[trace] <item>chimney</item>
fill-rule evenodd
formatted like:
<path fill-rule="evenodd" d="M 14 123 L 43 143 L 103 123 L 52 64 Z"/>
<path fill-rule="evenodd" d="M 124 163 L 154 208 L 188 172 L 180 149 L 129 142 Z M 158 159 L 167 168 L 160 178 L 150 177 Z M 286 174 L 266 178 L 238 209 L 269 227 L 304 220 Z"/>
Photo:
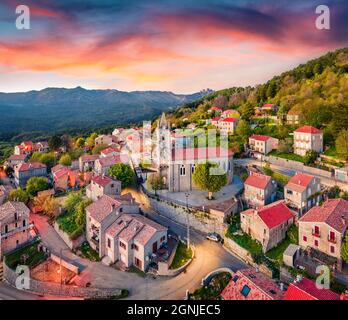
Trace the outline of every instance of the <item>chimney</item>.
<path fill-rule="evenodd" d="M 343 225 L 346 225 L 346 220 L 344 215 L 341 215 L 341 220 Z"/>

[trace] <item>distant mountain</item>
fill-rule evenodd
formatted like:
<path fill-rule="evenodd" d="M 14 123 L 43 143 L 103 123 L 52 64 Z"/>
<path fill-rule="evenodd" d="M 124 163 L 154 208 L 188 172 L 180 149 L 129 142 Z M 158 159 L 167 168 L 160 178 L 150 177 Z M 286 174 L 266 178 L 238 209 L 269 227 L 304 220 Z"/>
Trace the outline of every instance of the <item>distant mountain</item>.
<path fill-rule="evenodd" d="M 110 125 L 124 125 L 130 123 L 135 123 L 146 119 L 150 119 L 164 111 L 171 110 L 179 106 L 199 99 L 210 93 L 211 89 L 189 95 L 175 94 L 171 92 L 151 91 L 144 91 L 124 92 L 116 90 L 88 90 L 78 87 L 73 89 L 57 88 L 49 88 L 39 91 L 31 91 L 23 93 L 0 93 L 0 134 L 19 133 L 37 131 L 50 132 L 61 131 L 65 129 L 92 128 Z"/>

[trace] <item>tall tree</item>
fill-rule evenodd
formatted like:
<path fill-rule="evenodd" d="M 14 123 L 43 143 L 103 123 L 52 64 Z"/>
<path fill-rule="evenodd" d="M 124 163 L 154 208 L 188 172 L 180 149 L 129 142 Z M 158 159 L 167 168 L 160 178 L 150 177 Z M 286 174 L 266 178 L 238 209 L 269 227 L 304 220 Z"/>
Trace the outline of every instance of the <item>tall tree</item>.
<path fill-rule="evenodd" d="M 24 190 L 20 188 L 16 189 L 14 189 L 10 191 L 8 198 L 9 201 L 19 201 L 25 203 L 25 204 L 28 203 L 29 199 L 28 193 Z"/>
<path fill-rule="evenodd" d="M 108 172 L 108 176 L 115 178 L 120 181 L 121 181 L 121 185 L 123 189 L 128 187 L 133 184 L 134 178 L 134 173 L 131 167 L 127 164 L 119 163 L 121 164 L 116 164 L 111 167 Z"/>
<path fill-rule="evenodd" d="M 205 162 L 207 163 L 198 164 L 195 168 L 193 175 L 193 181 L 197 187 L 203 190 L 208 191 L 208 199 L 212 199 L 213 192 L 218 192 L 221 188 L 227 184 L 227 174 L 222 172 L 222 170 L 217 164 L 209 162 Z"/>
<path fill-rule="evenodd" d="M 64 166 L 71 166 L 72 162 L 72 160 L 69 154 L 66 154 L 62 155 L 62 156 L 59 161 L 60 164 Z"/>
<path fill-rule="evenodd" d="M 59 135 L 55 135 L 51 137 L 48 142 L 49 146 L 51 150 L 56 150 L 62 146 L 62 141 L 60 136 Z"/>
<path fill-rule="evenodd" d="M 29 196 L 33 197 L 37 195 L 38 192 L 48 189 L 49 185 L 48 179 L 44 177 L 33 177 L 29 179 L 26 185 L 26 190 L 29 195 Z"/>
<path fill-rule="evenodd" d="M 348 129 L 343 129 L 339 134 L 336 140 L 336 148 L 337 154 L 341 157 L 346 160 L 348 160 Z"/>
<path fill-rule="evenodd" d="M 343 260 L 347 263 L 348 263 L 348 231 L 346 231 L 345 235 L 345 239 L 342 245 L 341 252 L 341 256 Z"/>

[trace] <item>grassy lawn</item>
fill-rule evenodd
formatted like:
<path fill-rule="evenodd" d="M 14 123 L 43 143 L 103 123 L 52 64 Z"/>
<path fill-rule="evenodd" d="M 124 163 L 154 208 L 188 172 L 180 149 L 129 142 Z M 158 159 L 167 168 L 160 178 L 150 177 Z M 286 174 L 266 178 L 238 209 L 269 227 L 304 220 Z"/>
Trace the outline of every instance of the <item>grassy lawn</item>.
<path fill-rule="evenodd" d="M 244 233 L 241 235 L 233 235 L 232 233 L 230 238 L 236 242 L 239 245 L 248 251 L 253 255 L 261 254 L 262 252 L 262 248 L 261 244 L 257 241 L 251 238 L 248 234 Z"/>
<path fill-rule="evenodd" d="M 192 258 L 193 253 L 191 248 L 189 249 L 187 249 L 187 245 L 183 243 L 180 241 L 178 246 L 172 263 L 170 267 L 172 269 L 176 269 L 182 266 Z"/>
<path fill-rule="evenodd" d="M 90 245 L 86 242 L 84 242 L 79 249 L 81 253 L 80 257 L 87 259 L 91 261 L 97 262 L 101 260 L 98 253 L 90 247 Z"/>
<path fill-rule="evenodd" d="M 202 287 L 194 291 L 193 296 L 194 300 L 221 300 L 220 295 L 223 290 L 227 285 L 231 279 L 231 275 L 228 273 L 224 272 L 214 276 L 208 286 L 204 287 Z"/>
<path fill-rule="evenodd" d="M 57 222 L 61 230 L 68 234 L 71 239 L 75 239 L 82 235 L 84 231 L 84 227 L 80 227 L 76 224 L 75 217 L 75 213 L 73 212 L 67 212 L 57 218 Z"/>
<path fill-rule="evenodd" d="M 289 182 L 290 179 L 291 178 L 283 174 L 278 172 L 274 172 L 272 175 L 273 178 L 279 182 L 284 186 L 285 185 Z"/>
<path fill-rule="evenodd" d="M 297 161 L 303 163 L 305 163 L 304 157 L 291 153 L 283 153 L 276 150 L 274 150 L 268 154 L 270 155 L 268 156 L 272 156 L 281 158 L 289 160 Z"/>
<path fill-rule="evenodd" d="M 11 269 L 15 269 L 18 265 L 27 265 L 29 268 L 36 265 L 40 262 L 45 260 L 47 256 L 48 255 L 44 252 L 40 251 L 39 253 L 38 248 L 38 246 L 40 242 L 41 241 L 37 241 L 37 242 L 13 252 L 6 255 L 5 254 L 6 261 L 6 263 Z"/>
<path fill-rule="evenodd" d="M 272 249 L 266 253 L 266 256 L 272 260 L 274 260 L 278 267 L 281 265 L 283 258 L 283 254 L 284 252 L 290 244 L 298 244 L 298 228 L 294 225 L 292 225 L 289 229 L 287 235 L 287 237 L 276 247 Z"/>

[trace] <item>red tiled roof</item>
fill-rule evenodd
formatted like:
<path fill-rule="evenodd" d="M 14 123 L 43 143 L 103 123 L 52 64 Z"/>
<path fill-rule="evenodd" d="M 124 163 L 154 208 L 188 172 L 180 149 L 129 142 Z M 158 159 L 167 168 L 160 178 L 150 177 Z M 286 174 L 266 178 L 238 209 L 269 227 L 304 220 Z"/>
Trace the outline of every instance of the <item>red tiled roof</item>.
<path fill-rule="evenodd" d="M 221 118 L 219 117 L 216 117 L 212 118 L 212 121 L 220 121 Z"/>
<path fill-rule="evenodd" d="M 104 194 L 101 198 L 87 207 L 86 210 L 90 215 L 93 218 L 99 222 L 102 222 L 113 210 L 113 206 L 116 207 L 122 206 L 120 202 Z"/>
<path fill-rule="evenodd" d="M 302 192 L 307 188 L 314 178 L 313 176 L 305 174 L 299 173 L 297 174 L 291 178 L 286 186 L 286 188 L 293 190 L 297 192 Z"/>
<path fill-rule="evenodd" d="M 238 122 L 239 119 L 235 118 L 224 118 L 226 119 L 222 120 L 222 122 L 227 122 L 231 123 L 234 122 Z"/>
<path fill-rule="evenodd" d="M 257 213 L 269 229 L 271 229 L 289 220 L 289 219 L 294 218 L 294 216 L 290 209 L 286 206 L 283 200 L 279 200 L 281 201 L 278 201 L 263 207 L 257 210 Z"/>
<path fill-rule="evenodd" d="M 221 297 L 225 300 L 283 300 L 284 293 L 280 289 L 276 284 L 276 283 L 260 272 L 258 272 L 253 268 L 248 268 L 237 271 L 229 283 L 223 291 L 222 290 Z"/>
<path fill-rule="evenodd" d="M 277 105 L 273 104 L 264 104 L 262 108 L 263 109 L 270 109 L 275 107 Z"/>
<path fill-rule="evenodd" d="M 271 180 L 271 177 L 269 176 L 258 173 L 251 173 L 251 174 L 247 179 L 245 182 L 245 185 L 248 185 L 257 188 L 265 190 L 266 188 L 268 184 Z"/>
<path fill-rule="evenodd" d="M 184 160 L 207 160 L 216 158 L 229 157 L 233 155 L 233 151 L 217 147 L 208 147 L 206 148 L 179 148 L 173 149 L 172 155 L 172 159 L 173 161 Z"/>
<path fill-rule="evenodd" d="M 299 128 L 294 132 L 301 133 L 306 133 L 315 134 L 322 133 L 322 131 L 312 126 L 304 126 Z"/>
<path fill-rule="evenodd" d="M 266 141 L 270 139 L 271 138 L 273 138 L 269 136 L 261 135 L 254 134 L 249 138 L 252 139 L 259 141 Z"/>
<path fill-rule="evenodd" d="M 328 289 L 323 288 L 323 289 L 317 287 L 315 282 L 310 280 L 304 277 L 299 283 L 291 283 L 288 288 L 284 296 L 284 300 L 340 300 L 340 296 L 332 291 Z"/>
<path fill-rule="evenodd" d="M 98 159 L 99 159 L 99 155 L 92 155 L 86 154 L 84 155 L 83 155 L 80 157 L 81 161 L 94 161 Z"/>
<path fill-rule="evenodd" d="M 120 150 L 119 150 L 112 148 L 107 148 L 103 150 L 102 149 L 101 153 L 106 154 L 110 154 L 115 152 L 120 153 Z"/>
<path fill-rule="evenodd" d="M 106 167 L 111 166 L 118 163 L 122 163 L 122 160 L 120 155 L 116 155 L 118 156 L 110 156 L 103 158 L 98 159 L 98 160 L 102 167 Z"/>
<path fill-rule="evenodd" d="M 92 177 L 92 181 L 99 185 L 103 187 L 107 186 L 110 183 L 114 181 L 109 177 L 107 176 L 97 175 L 99 176 L 94 176 Z"/>
<path fill-rule="evenodd" d="M 22 202 L 9 201 L 2 205 L 0 205 L 0 221 L 7 217 L 9 215 L 11 215 L 15 213 L 19 213 L 25 215 L 27 218 L 29 215 L 30 211 L 28 207 Z"/>
<path fill-rule="evenodd" d="M 12 155 L 8 158 L 8 161 L 19 161 L 19 160 L 23 161 L 25 160 L 27 156 L 25 154 L 17 155 L 14 154 Z"/>
<path fill-rule="evenodd" d="M 16 170 L 21 171 L 27 171 L 31 169 L 39 169 L 46 168 L 46 165 L 43 164 L 39 162 L 35 162 L 31 163 L 22 163 L 15 166 Z"/>
<path fill-rule="evenodd" d="M 330 199 L 325 201 L 322 206 L 316 206 L 310 209 L 305 215 L 300 218 L 299 222 L 322 222 L 326 223 L 339 232 L 343 234 L 348 226 L 348 201 L 341 199 Z"/>

